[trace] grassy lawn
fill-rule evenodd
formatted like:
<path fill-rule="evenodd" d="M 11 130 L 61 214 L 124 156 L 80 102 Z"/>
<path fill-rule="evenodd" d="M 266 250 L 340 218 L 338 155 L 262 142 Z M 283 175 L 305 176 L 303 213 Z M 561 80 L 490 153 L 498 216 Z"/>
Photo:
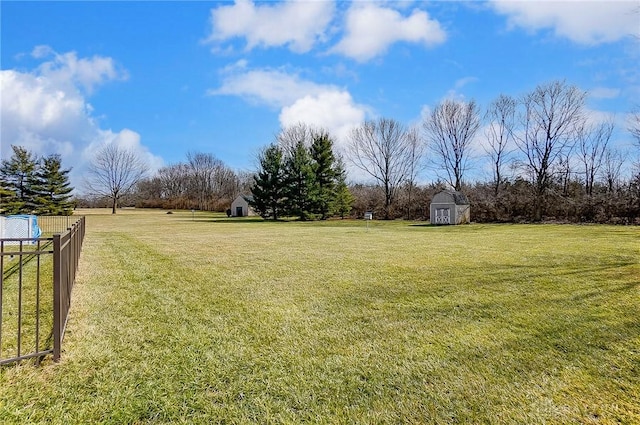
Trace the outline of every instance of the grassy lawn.
<path fill-rule="evenodd" d="M 328 424 L 445 423 L 640 423 L 640 227 L 545 225 L 473 225 L 454 227 L 428 227 L 405 222 L 372 222 L 367 230 L 363 221 L 269 223 L 253 220 L 232 220 L 212 214 L 131 210 L 114 215 L 93 213 L 87 218 L 87 233 L 61 361 L 36 367 L 28 362 L 0 369 L 0 423 L 205 423 L 324 423 Z"/>

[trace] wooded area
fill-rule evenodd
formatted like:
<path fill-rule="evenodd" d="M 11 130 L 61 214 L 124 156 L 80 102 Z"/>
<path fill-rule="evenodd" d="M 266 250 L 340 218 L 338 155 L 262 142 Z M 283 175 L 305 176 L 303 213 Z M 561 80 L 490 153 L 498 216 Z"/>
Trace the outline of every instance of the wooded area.
<path fill-rule="evenodd" d="M 585 107 L 587 93 L 563 81 L 555 81 L 538 87 L 518 98 L 501 94 L 483 110 L 473 101 L 446 99 L 434 107 L 417 128 L 411 128 L 393 119 L 384 117 L 363 123 L 352 131 L 343 158 L 335 149 L 336 144 L 326 130 L 313 128 L 304 124 L 282 129 L 273 142 L 259 154 L 257 174 L 234 172 L 211 154 L 189 154 L 187 162 L 164 168 L 154 177 L 141 182 L 131 204 L 169 208 L 191 208 L 224 211 L 238 193 L 258 195 L 261 200 L 266 189 L 270 190 L 271 205 L 254 205 L 264 217 L 294 216 L 304 219 L 338 216 L 362 217 L 365 211 L 373 211 L 374 217 L 392 219 L 399 218 L 428 220 L 429 203 L 435 193 L 448 188 L 460 190 L 471 200 L 472 220 L 478 222 L 511 222 L 553 220 L 577 222 L 636 223 L 640 217 L 640 111 L 634 111 L 622 132 L 634 140 L 632 151 L 621 151 L 610 143 L 616 129 L 613 120 L 594 121 Z M 333 199 L 334 206 L 341 202 L 341 208 L 324 208 L 318 211 L 313 208 L 323 177 L 314 176 L 313 136 L 322 134 L 329 142 L 331 155 L 343 178 L 332 183 L 332 191 L 342 182 L 341 199 Z M 469 178 L 471 168 L 491 170 L 491 178 L 484 180 Z M 425 171 L 438 176 L 436 181 L 420 184 L 420 176 Z M 353 178 L 346 174 L 347 164 L 367 177 Z"/>
<path fill-rule="evenodd" d="M 173 209 L 225 211 L 238 194 L 252 195 L 252 207 L 264 218 L 296 217 L 302 220 L 349 216 L 361 219 L 365 211 L 372 211 L 375 218 L 428 220 L 429 203 L 436 192 L 451 188 L 464 192 L 471 202 L 472 222 L 512 222 L 553 220 L 577 222 L 636 223 L 640 220 L 640 108 L 631 113 L 624 129 L 617 129 L 613 120 L 595 120 L 586 109 L 587 93 L 563 81 L 554 81 L 540 86 L 517 98 L 501 94 L 483 110 L 473 101 L 446 99 L 434 107 L 416 127 L 409 127 L 393 119 L 384 117 L 364 122 L 353 130 L 341 152 L 328 131 L 301 123 L 284 129 L 258 155 L 256 172 L 236 172 L 211 153 L 190 152 L 185 161 L 164 167 L 151 176 L 146 176 L 146 166 L 128 152 L 105 148 L 97 153 L 91 166 L 85 193 L 75 199 L 82 206 L 111 206 L 115 214 L 116 205 Z M 2 165 L 2 198 L 4 212 L 36 211 L 69 212 L 67 170 L 62 170 L 58 155 L 38 160 L 22 148 L 14 146 L 14 157 Z M 611 143 L 614 134 L 625 134 L 633 143 L 630 151 L 622 151 Z M 470 178 L 472 168 L 490 170 L 491 178 L 483 180 Z M 420 182 L 424 171 L 438 177 L 434 182 Z M 360 173 L 358 177 L 348 175 L 347 169 Z"/>

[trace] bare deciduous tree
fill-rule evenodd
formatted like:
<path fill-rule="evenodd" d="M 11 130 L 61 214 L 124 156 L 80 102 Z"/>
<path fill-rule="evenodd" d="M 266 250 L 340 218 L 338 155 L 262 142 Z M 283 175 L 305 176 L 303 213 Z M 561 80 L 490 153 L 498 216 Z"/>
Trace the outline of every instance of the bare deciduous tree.
<path fill-rule="evenodd" d="M 628 130 L 634 138 L 639 148 L 640 148 L 640 110 L 636 110 L 636 111 L 632 113 L 629 119 L 630 122 Z"/>
<path fill-rule="evenodd" d="M 398 189 L 407 178 L 411 170 L 414 152 L 410 148 L 408 133 L 403 125 L 393 119 L 381 118 L 376 121 L 367 121 L 352 131 L 348 148 L 348 158 L 352 164 L 372 177 L 383 187 L 385 199 L 385 218 L 391 218 L 391 207 Z"/>
<path fill-rule="evenodd" d="M 238 189 L 237 175 L 230 169 L 219 159 L 211 153 L 187 153 L 187 168 L 189 173 L 188 186 L 190 197 L 196 201 L 197 208 L 201 210 L 210 210 L 214 209 L 216 202 L 222 198 L 232 198 L 236 193 Z"/>
<path fill-rule="evenodd" d="M 583 110 L 586 93 L 574 86 L 569 86 L 565 82 L 556 81 L 551 83 L 540 85 L 532 92 L 524 96 L 522 103 L 523 109 L 521 115 L 522 132 L 514 133 L 516 145 L 524 155 L 523 168 L 532 177 L 534 189 L 534 219 L 540 220 L 542 216 L 544 198 L 552 183 L 552 171 L 561 157 L 566 156 L 575 144 L 578 130 L 582 125 L 584 119 Z"/>
<path fill-rule="evenodd" d="M 209 210 L 215 189 L 216 174 L 220 168 L 224 167 L 223 162 L 211 154 L 196 152 L 189 152 L 187 155 L 187 163 L 189 170 L 189 191 L 192 198 L 196 200 L 198 209 L 203 210 Z"/>
<path fill-rule="evenodd" d="M 188 199 L 189 177 L 189 168 L 186 164 L 180 163 L 161 168 L 158 172 L 158 177 L 161 182 L 163 198 L 174 202 L 174 208 L 182 207 L 183 208 L 190 208 L 190 205 L 180 203 Z"/>
<path fill-rule="evenodd" d="M 578 134 L 578 141 L 579 159 L 584 169 L 585 192 L 588 196 L 592 196 L 595 179 L 602 165 L 603 161 L 614 127 L 612 120 L 595 125 L 582 127 Z"/>
<path fill-rule="evenodd" d="M 304 147 L 310 147 L 315 136 L 322 132 L 322 130 L 317 129 L 304 123 L 300 123 L 283 128 L 278 134 L 276 138 L 278 144 L 286 154 L 290 154 L 294 152 L 299 142 L 303 143 Z"/>
<path fill-rule="evenodd" d="M 560 184 L 562 197 L 568 197 L 569 193 L 569 185 L 571 181 L 571 175 L 574 174 L 574 165 L 569 151 L 566 155 L 559 155 L 558 160 L 552 172 L 556 177 Z"/>
<path fill-rule="evenodd" d="M 144 160 L 135 152 L 129 149 L 118 146 L 114 144 L 107 144 L 97 151 L 89 167 L 85 184 L 86 188 L 91 195 L 111 198 L 112 214 L 116 214 L 116 210 L 120 199 L 132 192 L 133 187 L 146 175 L 148 167 Z"/>
<path fill-rule="evenodd" d="M 620 152 L 613 150 L 609 147 L 605 149 L 603 159 L 602 168 L 600 172 L 601 177 L 605 184 L 608 192 L 611 193 L 615 191 L 619 187 L 621 170 L 624 163 L 624 157 Z"/>
<path fill-rule="evenodd" d="M 501 184 L 504 178 L 504 169 L 508 162 L 511 152 L 510 143 L 513 139 L 513 134 L 515 126 L 515 116 L 517 104 L 516 100 L 509 96 L 501 95 L 491 103 L 488 108 L 485 117 L 488 123 L 485 133 L 487 144 L 484 148 L 492 163 L 492 167 L 494 183 L 494 195 L 498 196 Z"/>
<path fill-rule="evenodd" d="M 629 125 L 628 130 L 634 139 L 635 145 L 637 149 L 637 153 L 640 154 L 640 106 L 636 106 L 634 110 L 629 116 Z M 637 159 L 636 167 L 638 171 L 636 178 L 640 181 L 640 156 Z M 640 7 L 636 10 L 640 11 Z"/>
<path fill-rule="evenodd" d="M 424 167 L 425 146 L 420 137 L 418 129 L 412 128 L 407 132 L 408 154 L 409 165 L 408 169 L 406 182 L 407 192 L 407 219 L 412 220 L 412 196 L 416 186 L 418 176 Z"/>
<path fill-rule="evenodd" d="M 433 154 L 432 159 L 438 170 L 443 170 L 446 174 L 443 178 L 456 190 L 461 190 L 464 174 L 467 170 L 471 143 L 480 125 L 479 112 L 475 101 L 465 102 L 448 99 L 437 105 L 423 123 L 426 139 Z"/>

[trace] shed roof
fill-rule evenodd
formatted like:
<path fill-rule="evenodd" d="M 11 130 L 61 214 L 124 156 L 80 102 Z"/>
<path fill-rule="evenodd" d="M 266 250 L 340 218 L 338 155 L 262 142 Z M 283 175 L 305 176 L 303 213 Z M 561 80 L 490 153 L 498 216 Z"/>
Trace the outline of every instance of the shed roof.
<path fill-rule="evenodd" d="M 468 197 L 461 192 L 452 190 L 445 190 L 440 192 L 434 196 L 432 202 L 436 203 L 451 202 L 455 203 L 457 205 L 469 205 Z"/>
<path fill-rule="evenodd" d="M 253 201 L 253 197 L 252 195 L 248 195 L 240 194 L 234 199 L 232 203 L 235 203 L 240 201 L 251 202 Z"/>

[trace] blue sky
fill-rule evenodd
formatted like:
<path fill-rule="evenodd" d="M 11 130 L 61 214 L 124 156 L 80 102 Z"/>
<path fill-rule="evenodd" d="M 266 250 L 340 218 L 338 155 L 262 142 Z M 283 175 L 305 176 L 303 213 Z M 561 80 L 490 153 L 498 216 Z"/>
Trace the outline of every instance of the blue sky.
<path fill-rule="evenodd" d="M 25 146 L 38 154 L 61 153 L 65 167 L 73 167 L 73 181 L 78 183 L 90 157 L 103 143 L 117 143 L 139 151 L 153 168 L 185 160 L 187 152 L 210 152 L 236 170 L 252 170 L 256 151 L 273 140 L 281 127 L 301 122 L 329 129 L 340 148 L 346 145 L 350 129 L 367 119 L 393 118 L 407 125 L 418 125 L 423 113 L 445 98 L 474 99 L 483 107 L 500 94 L 519 96 L 546 82 L 561 78 L 589 92 L 588 109 L 593 121 L 613 117 L 618 125 L 615 143 L 623 150 L 631 146 L 624 130 L 626 115 L 640 103 L 640 1 L 356 1 L 244 1 L 128 2 L 1 2 L 1 157 L 9 157 L 11 143 Z"/>

